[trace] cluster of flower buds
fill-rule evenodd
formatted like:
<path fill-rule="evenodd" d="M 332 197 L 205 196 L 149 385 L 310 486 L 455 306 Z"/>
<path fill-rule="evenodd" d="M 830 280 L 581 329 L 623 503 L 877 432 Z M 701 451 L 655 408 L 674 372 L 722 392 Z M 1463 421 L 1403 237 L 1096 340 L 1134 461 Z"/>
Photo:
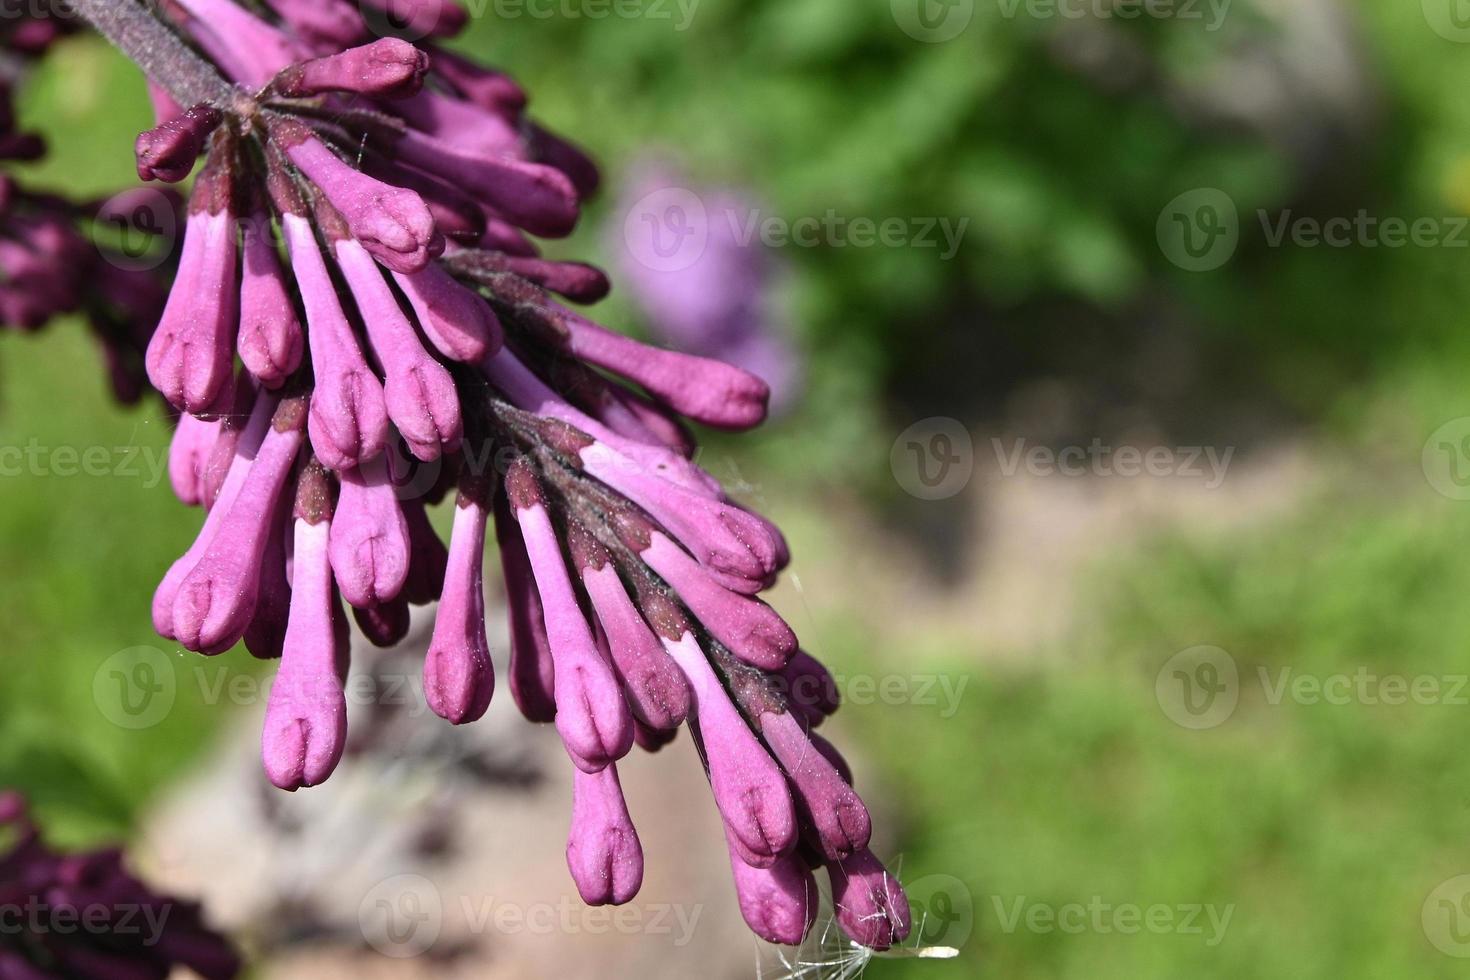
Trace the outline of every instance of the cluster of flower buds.
<path fill-rule="evenodd" d="M 182 414 L 171 451 L 170 474 L 179 497 L 208 511 L 198 539 L 165 575 L 152 604 L 156 629 L 191 650 L 216 655 L 242 641 L 256 656 L 282 658 L 264 719 L 263 762 L 270 781 L 287 790 L 321 783 L 339 762 L 346 738 L 347 606 L 371 643 L 391 646 L 406 634 L 410 606 L 438 602 L 423 676 L 432 710 L 456 725 L 484 715 L 495 684 L 485 625 L 483 559 L 492 516 L 512 618 L 510 693 L 527 719 L 554 723 L 573 765 L 574 801 L 567 863 L 588 903 L 627 903 L 640 887 L 644 858 L 619 785 L 616 763 L 636 745 L 653 752 L 686 723 L 699 747 L 724 824 L 741 908 L 753 930 L 771 942 L 800 943 L 818 911 L 814 868 L 827 868 L 838 920 L 858 943 L 884 949 L 909 932 L 904 893 L 869 850 L 870 820 L 839 755 L 811 730 L 836 704 L 827 694 L 807 704 L 788 695 L 798 679 L 825 676 L 787 624 L 759 598 L 790 559 L 779 530 L 734 502 L 696 463 L 685 420 L 740 431 L 764 420 L 769 391 L 760 379 L 727 364 L 642 345 L 596 324 L 558 301 L 593 302 L 608 291 L 604 274 L 586 265 L 544 260 L 530 238 L 567 234 L 598 175 L 585 155 L 526 119 L 524 94 L 506 76 L 396 35 L 361 44 L 368 23 L 353 3 L 271 0 L 265 13 L 224 0 L 174 0 L 170 16 L 194 47 L 163 58 L 160 35 L 122 17 L 132 0 L 85 0 L 99 26 L 168 87 L 171 73 L 216 69 L 232 82 L 216 100 L 183 107 L 202 86 L 176 83 L 156 100 L 164 118 L 136 144 L 143 177 L 179 181 L 205 156 L 191 193 L 178 278 L 146 358 L 150 379 Z M 450 33 L 464 20 L 440 0 L 382 0 L 401 32 Z M 448 548 L 437 537 L 424 506 L 457 489 Z"/>
<path fill-rule="evenodd" d="M 62 195 L 25 188 L 9 174 L 0 171 L 0 327 L 32 332 L 63 313 L 84 315 L 102 351 L 115 396 L 122 402 L 135 402 L 146 388 L 143 366 L 143 353 L 163 305 L 165 289 L 157 273 L 108 243 L 109 212 L 129 206 L 123 197 L 107 202 L 72 200 Z M 14 11 L 0 21 L 0 163 L 36 161 L 45 155 L 46 145 L 40 135 L 19 129 L 14 104 L 15 89 L 29 64 L 72 28 L 74 22 L 33 5 L 31 11 Z M 171 198 L 154 194 L 153 199 L 169 207 Z"/>
<path fill-rule="evenodd" d="M 180 965 L 209 980 L 227 980 L 239 974 L 241 962 L 227 940 L 204 925 L 199 905 L 156 892 L 125 869 L 119 849 L 107 849 L 69 854 L 58 853 L 43 841 L 18 792 L 0 792 L 0 825 L 7 841 L 0 855 L 0 907 L 5 910 L 5 928 L 0 931 L 0 976 L 24 980 L 165 980 Z"/>

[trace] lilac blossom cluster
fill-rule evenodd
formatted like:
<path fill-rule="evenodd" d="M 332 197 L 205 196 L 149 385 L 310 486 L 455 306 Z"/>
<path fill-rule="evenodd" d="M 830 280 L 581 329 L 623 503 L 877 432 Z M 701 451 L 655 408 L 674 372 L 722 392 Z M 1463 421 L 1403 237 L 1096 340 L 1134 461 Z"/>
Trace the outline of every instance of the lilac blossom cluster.
<path fill-rule="evenodd" d="M 199 905 L 157 892 L 123 867 L 122 852 L 114 848 L 66 854 L 52 849 L 43 841 L 22 797 L 14 791 L 0 792 L 0 828 L 6 841 L 0 855 L 0 976 L 13 980 L 163 980 L 183 965 L 208 980 L 227 980 L 239 974 L 241 961 L 227 940 L 204 924 Z"/>
<path fill-rule="evenodd" d="M 155 272 L 133 268 L 125 255 L 105 243 L 105 231 L 88 235 L 85 230 L 104 220 L 102 201 L 77 201 L 66 196 L 24 186 L 11 174 L 0 171 L 0 328 L 31 332 L 63 314 L 82 314 L 102 352 L 115 396 L 125 403 L 135 402 L 146 388 L 142 355 L 164 303 L 165 286 Z M 15 108 L 15 92 L 31 63 L 72 29 L 72 22 L 39 9 L 5 17 L 0 24 L 0 165 L 41 160 L 47 149 L 41 135 L 20 129 Z"/>
<path fill-rule="evenodd" d="M 423 677 L 430 708 L 456 725 L 482 717 L 495 688 L 484 610 L 484 551 L 492 520 L 510 606 L 510 694 L 528 720 L 554 723 L 572 763 L 574 799 L 567 863 L 586 902 L 627 903 L 640 888 L 644 856 L 619 785 L 616 763 L 637 745 L 654 752 L 686 724 L 698 746 L 724 826 L 741 909 L 752 930 L 771 942 L 800 943 L 818 912 L 814 869 L 827 869 L 838 920 L 856 942 L 883 949 L 908 935 L 910 914 L 902 890 L 869 849 L 870 821 L 841 756 L 811 729 L 836 707 L 829 679 L 777 613 L 760 599 L 790 558 L 775 526 L 734 502 L 695 462 L 686 420 L 733 431 L 762 422 L 770 391 L 756 376 L 720 362 L 637 344 L 562 304 L 597 301 L 609 285 L 591 266 L 543 259 L 533 238 L 568 234 L 599 177 L 584 153 L 530 121 L 518 85 L 437 45 L 465 21 L 453 3 L 385 0 L 402 35 L 369 40 L 359 6 L 340 0 L 274 0 L 250 10 L 229 0 L 173 0 L 167 29 L 132 0 L 80 0 L 80 9 L 152 74 L 160 122 L 136 143 L 140 176 L 178 182 L 206 158 L 193 184 L 177 280 L 146 357 L 151 382 L 181 413 L 169 467 L 178 497 L 207 511 L 200 535 L 164 576 L 152 603 L 156 630 L 191 650 L 216 655 L 242 641 L 255 656 L 282 659 L 264 718 L 263 763 L 270 781 L 288 791 L 323 782 L 341 759 L 346 739 L 347 606 L 370 642 L 389 647 L 407 634 L 410 606 L 438 602 Z M 436 535 L 425 506 L 456 492 L 448 547 Z M 430 492 L 408 491 L 423 466 L 440 473 Z M 823 696 L 802 701 L 789 693 L 814 676 Z"/>

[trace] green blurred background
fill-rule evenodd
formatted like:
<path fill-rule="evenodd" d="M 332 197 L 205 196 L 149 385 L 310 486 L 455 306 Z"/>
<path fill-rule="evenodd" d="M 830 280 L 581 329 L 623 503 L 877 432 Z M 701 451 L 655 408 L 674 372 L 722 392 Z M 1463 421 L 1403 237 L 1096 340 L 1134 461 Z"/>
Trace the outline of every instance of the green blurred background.
<path fill-rule="evenodd" d="M 1470 406 L 1470 233 L 1455 230 L 1470 208 L 1470 31 L 1457 30 L 1455 1 L 1237 0 L 1127 19 L 1109 2 L 1061 4 L 956 0 L 928 12 L 967 19 L 953 38 L 917 41 L 905 0 L 704 0 L 628 18 L 484 12 L 461 44 L 525 82 L 539 118 L 593 149 L 612 181 L 649 150 L 677 154 L 695 180 L 744 185 L 775 214 L 970 219 L 954 259 L 916 248 L 786 248 L 786 297 L 810 373 L 800 408 L 760 434 L 715 440 L 708 459 L 790 529 L 797 563 L 776 603 L 838 674 L 964 681 L 953 712 L 913 696 L 845 707 L 843 733 L 887 819 L 906 880 L 953 876 L 925 938 L 960 946 L 961 961 L 875 960 L 873 977 L 1446 977 L 1464 975 L 1470 907 L 1437 887 L 1470 870 L 1470 763 L 1461 757 L 1470 711 L 1456 681 L 1470 670 L 1470 507 L 1438 453 L 1463 452 Z M 59 838 L 84 842 L 134 833 L 150 802 L 207 750 L 227 713 L 186 693 L 163 725 L 122 731 L 95 710 L 93 674 L 114 651 L 152 643 L 148 605 L 155 580 L 192 537 L 197 518 L 140 473 L 139 477 L 6 479 L 0 509 L 0 611 L 11 665 L 0 691 L 0 782 L 27 788 Z M 129 446 L 164 453 L 168 428 L 156 409 L 115 410 L 80 324 L 0 340 L 0 446 Z M 132 136 L 149 122 L 136 73 L 93 40 L 70 41 L 24 92 L 23 120 L 49 134 L 54 152 L 30 179 L 104 193 L 130 181 Z M 1234 454 L 1218 488 L 1179 472 L 1162 476 L 1007 474 L 999 448 L 1204 446 Z M 972 435 L 975 477 L 943 501 L 913 497 L 890 450 L 912 424 L 950 417 Z M 1200 645 L 1222 648 L 1238 670 L 1238 707 L 1209 728 L 1177 725 L 1166 703 L 1170 657 Z M 1210 271 L 1181 269 L 1166 232 L 1171 201 L 1203 187 L 1221 190 L 1238 211 L 1239 247 Z M 1203 906 L 1231 914 L 1220 941 L 1175 926 L 1129 934 L 1110 916 L 1071 931 L 1011 920 L 1019 908 Z M 1274 245 L 1268 231 L 1284 215 L 1321 221 L 1358 215 L 1435 219 L 1438 244 Z M 1317 680 L 1362 673 L 1441 681 L 1432 704 L 1356 693 L 1337 704 L 1272 694 L 1285 669 Z M 607 194 L 559 254 L 605 260 L 622 218 Z M 602 318 L 637 330 L 633 307 L 615 294 Z"/>

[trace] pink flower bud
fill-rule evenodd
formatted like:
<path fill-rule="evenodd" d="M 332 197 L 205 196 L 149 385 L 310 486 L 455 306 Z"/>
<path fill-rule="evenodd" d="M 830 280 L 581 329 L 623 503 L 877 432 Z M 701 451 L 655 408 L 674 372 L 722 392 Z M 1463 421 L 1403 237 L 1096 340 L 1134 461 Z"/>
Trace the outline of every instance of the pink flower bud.
<path fill-rule="evenodd" d="M 557 537 L 529 467 L 522 459 L 513 464 L 507 478 L 507 492 L 521 531 L 545 614 L 547 634 L 554 661 L 557 728 L 574 763 L 586 772 L 595 772 L 629 752 L 632 742 L 632 719 L 613 670 L 601 657 L 572 587 Z"/>
<path fill-rule="evenodd" d="M 680 598 L 712 635 L 744 661 L 766 670 L 780 670 L 797 650 L 798 641 L 791 629 L 775 611 L 758 599 L 731 592 L 718 584 L 686 553 L 660 532 L 645 530 L 646 524 L 624 515 L 620 520 L 618 529 L 625 542 L 639 552 L 642 558 L 678 592 Z"/>
<path fill-rule="evenodd" d="M 323 463 L 333 470 L 348 469 L 381 453 L 388 437 L 388 422 L 381 383 L 368 367 L 336 293 L 310 224 L 301 216 L 286 214 L 282 218 L 292 263 L 305 307 L 309 328 L 308 338 L 315 380 L 309 427 L 312 447 Z"/>
<path fill-rule="evenodd" d="M 374 42 L 324 57 L 312 59 L 289 66 L 273 81 L 273 88 L 284 97 L 301 98 L 337 91 L 390 99 L 407 98 L 420 90 L 429 66 L 428 56 L 408 42 L 393 38 L 383 38 Z"/>
<path fill-rule="evenodd" d="M 644 860 L 640 842 L 626 807 L 615 765 L 609 764 L 598 773 L 587 773 L 579 769 L 573 769 L 571 827 L 566 851 L 568 866 L 583 901 L 592 906 L 625 904 L 635 897 L 642 883 Z"/>
<path fill-rule="evenodd" d="M 733 877 L 742 918 L 756 935 L 768 942 L 787 945 L 800 945 L 814 923 L 820 900 L 814 878 L 801 859 L 793 854 L 780 857 L 768 868 L 754 868 L 743 860 L 740 851 L 727 828 L 726 834 Z"/>
<path fill-rule="evenodd" d="M 640 383 L 653 396 L 688 418 L 716 428 L 743 430 L 759 425 L 766 417 L 770 392 L 767 385 L 752 374 L 722 362 L 652 347 L 615 333 L 572 312 L 563 309 L 565 324 L 569 332 L 568 349 L 579 358 Z"/>
<path fill-rule="evenodd" d="M 442 245 L 436 236 L 433 219 L 422 199 L 414 192 L 383 183 L 349 166 L 300 124 L 290 123 L 279 127 L 273 135 L 289 157 L 320 189 L 332 206 L 342 214 L 352 234 L 384 265 L 395 272 L 410 273 L 423 269 Z"/>
<path fill-rule="evenodd" d="M 444 591 L 436 614 L 435 625 L 424 667 L 425 695 L 432 710 L 453 723 L 462 724 L 479 719 L 489 706 L 495 685 L 486 636 L 483 584 L 483 560 L 487 515 L 484 504 L 463 493 L 455 511 Z"/>
<path fill-rule="evenodd" d="M 871 852 L 865 849 L 839 862 L 828 866 L 833 901 L 839 926 L 856 942 L 873 949 L 885 950 L 907 938 L 911 927 L 909 903 L 901 886 Z"/>
<path fill-rule="evenodd" d="M 345 238 L 335 244 L 336 257 L 367 329 L 370 344 L 386 375 L 384 391 L 386 411 L 416 457 L 427 462 L 439 457 L 443 449 L 458 449 L 463 431 L 458 394 L 449 372 L 426 352 L 375 262 L 357 242 Z"/>
<path fill-rule="evenodd" d="M 228 649 L 242 638 L 253 616 L 261 577 L 261 565 L 270 535 L 280 533 L 278 502 L 302 445 L 305 422 L 305 398 L 290 398 L 280 403 L 244 483 L 195 568 L 181 584 L 174 601 L 173 618 L 174 635 L 185 648 L 215 655 Z"/>
<path fill-rule="evenodd" d="M 201 176 L 187 221 L 180 265 L 163 317 L 147 350 L 147 368 L 150 381 L 176 407 L 195 414 L 208 411 L 230 379 L 235 336 L 238 326 L 239 280 L 237 262 L 237 224 L 222 200 L 211 199 L 206 190 L 221 179 L 228 183 L 228 175 Z"/>
<path fill-rule="evenodd" d="M 625 687 L 629 703 L 636 719 L 656 729 L 676 729 L 688 714 L 690 694 L 684 676 L 655 637 L 631 601 L 604 548 L 578 523 L 570 527 L 571 552 L 598 619 L 607 636 L 611 656 Z"/>
<path fill-rule="evenodd" d="M 209 135 L 218 125 L 223 117 L 218 109 L 207 105 L 197 105 L 177 116 L 139 135 L 135 144 L 138 177 L 143 180 L 159 180 L 172 183 L 185 179 L 193 169 Z"/>
<path fill-rule="evenodd" d="M 257 399 L 250 419 L 236 447 L 233 463 L 200 532 L 185 554 L 174 562 L 155 591 L 152 607 L 152 617 L 155 630 L 164 638 L 174 638 L 174 603 L 180 585 L 193 570 L 219 530 L 245 483 L 258 451 L 271 425 L 272 416 L 277 404 L 275 397 L 264 395 Z"/>
<path fill-rule="evenodd" d="M 527 721 L 546 723 L 554 720 L 556 712 L 553 656 L 547 636 L 543 610 L 519 527 L 510 513 L 506 496 L 498 493 L 494 503 L 496 537 L 500 553 L 508 616 L 510 621 L 510 685 L 512 696 Z"/>
<path fill-rule="evenodd" d="M 368 608 L 393 600 L 400 594 L 407 579 L 410 559 L 410 543 L 408 525 L 400 509 L 394 488 L 389 479 L 386 460 L 380 456 L 356 468 L 340 472 L 340 494 L 333 519 L 329 545 L 329 553 L 336 581 L 345 600 L 353 607 Z"/>
<path fill-rule="evenodd" d="M 840 860 L 866 848 L 871 835 L 871 821 L 865 805 L 836 768 L 814 745 L 795 716 L 790 713 L 765 713 L 760 716 L 759 725 L 766 742 L 789 777 L 799 820 L 808 831 L 808 837 L 828 861 Z"/>
<path fill-rule="evenodd" d="M 205 421 L 186 413 L 180 416 L 170 445 L 168 469 L 171 485 L 177 498 L 183 503 L 190 506 L 200 505 L 204 502 L 203 471 L 219 433 L 220 421 Z"/>
<path fill-rule="evenodd" d="M 271 688 L 262 737 L 262 756 L 267 777 L 279 788 L 290 790 L 319 784 L 331 774 L 342 754 L 346 736 L 346 705 L 342 685 L 346 670 L 347 647 L 335 621 L 342 614 L 333 589 L 328 550 L 330 515 L 316 514 L 320 519 L 313 523 L 298 504 L 294 549 L 294 577 L 289 620 L 280 668 Z"/>
<path fill-rule="evenodd" d="M 678 640 L 663 638 L 663 644 L 688 679 L 694 698 L 690 722 L 702 743 L 715 800 L 729 830 L 731 842 L 746 863 L 759 867 L 770 867 L 797 842 L 797 828 L 795 812 L 783 773 L 760 743 L 730 699 L 693 635 L 686 633 Z"/>
<path fill-rule="evenodd" d="M 395 274 L 395 279 L 403 290 L 424 333 L 439 352 L 452 360 L 474 363 L 499 350 L 502 342 L 501 327 L 494 313 L 482 298 L 457 282 L 436 264 L 413 274 Z"/>
<path fill-rule="evenodd" d="M 248 371 L 266 387 L 277 387 L 299 368 L 303 354 L 303 339 L 301 327 L 275 247 L 270 219 L 263 211 L 257 211 L 243 227 L 243 276 L 241 290 L 238 348 L 241 359 Z"/>

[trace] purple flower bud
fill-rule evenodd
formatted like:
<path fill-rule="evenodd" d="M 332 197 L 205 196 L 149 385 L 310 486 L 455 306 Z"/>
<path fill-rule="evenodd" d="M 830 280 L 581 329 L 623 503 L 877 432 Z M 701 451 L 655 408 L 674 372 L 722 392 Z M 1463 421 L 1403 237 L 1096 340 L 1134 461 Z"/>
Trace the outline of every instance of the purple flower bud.
<path fill-rule="evenodd" d="M 843 780 L 850 786 L 855 784 L 852 769 L 840 752 L 826 739 L 814 732 L 808 731 L 807 736 L 813 745 L 832 765 L 837 771 Z"/>
<path fill-rule="evenodd" d="M 718 584 L 682 550 L 659 531 L 649 529 L 646 523 L 630 515 L 622 515 L 619 520 L 619 534 L 628 546 L 639 552 L 644 561 L 677 591 L 681 600 L 713 636 L 744 661 L 765 670 L 779 670 L 788 662 L 798 647 L 797 637 L 777 613 L 759 599 L 731 592 Z"/>
<path fill-rule="evenodd" d="M 409 574 L 400 596 L 415 605 L 423 605 L 437 600 L 443 589 L 447 563 L 447 550 L 430 523 L 422 503 L 418 501 L 404 501 L 402 509 L 409 533 L 410 547 Z"/>
<path fill-rule="evenodd" d="M 798 945 L 804 940 L 815 920 L 820 900 L 814 878 L 801 859 L 793 854 L 780 857 L 769 868 L 755 868 L 746 863 L 728 828 L 726 834 L 735 886 L 742 917 L 756 935 L 768 942 L 787 945 Z"/>
<path fill-rule="evenodd" d="M 689 722 L 701 741 L 715 800 L 729 830 L 731 841 L 745 862 L 760 867 L 769 867 L 795 844 L 797 837 L 796 817 L 784 775 L 740 715 L 692 634 L 685 632 L 678 640 L 661 635 L 662 643 L 690 681 L 694 702 Z"/>
<path fill-rule="evenodd" d="M 394 148 L 402 162 L 446 180 L 493 208 L 498 214 L 532 234 L 545 237 L 562 237 L 573 231 L 579 216 L 577 190 L 563 173 L 549 166 L 509 158 L 465 153 L 452 145 L 417 130 L 407 129 L 397 136 Z"/>
<path fill-rule="evenodd" d="M 738 592 L 753 593 L 768 585 L 779 566 L 779 548 L 763 521 L 733 505 L 690 490 L 633 463 L 599 441 L 588 447 L 580 456 L 586 470 L 643 508 L 664 526 L 727 588 L 733 586 Z"/>
<path fill-rule="evenodd" d="M 678 729 L 664 730 L 654 729 L 640 722 L 635 717 L 634 726 L 635 743 L 646 752 L 655 753 L 674 741 L 677 737 Z"/>
<path fill-rule="evenodd" d="M 652 347 L 612 332 L 565 309 L 563 320 L 569 332 L 568 348 L 575 356 L 639 383 L 656 398 L 688 418 L 720 429 L 741 430 L 759 425 L 766 417 L 770 392 L 768 386 L 756 376 L 725 363 Z"/>
<path fill-rule="evenodd" d="M 147 368 L 150 381 L 175 407 L 197 414 L 208 410 L 229 380 L 236 331 L 238 326 L 239 280 L 236 219 L 229 209 L 230 177 L 224 168 L 211 165 L 197 181 L 187 222 L 179 270 L 162 319 L 147 349 Z"/>
<path fill-rule="evenodd" d="M 193 18 L 186 25 L 190 33 L 235 81 L 251 87 L 262 87 L 283 68 L 307 55 L 304 46 L 230 0 L 172 0 Z"/>
<path fill-rule="evenodd" d="M 280 95 L 291 98 L 301 98 L 337 91 L 391 99 L 405 98 L 418 92 L 422 87 L 429 64 L 428 56 L 408 42 L 393 38 L 384 38 L 367 45 L 352 47 L 338 53 L 293 64 L 279 74 L 271 85 Z"/>
<path fill-rule="evenodd" d="M 866 807 L 841 774 L 814 745 L 795 716 L 790 713 L 768 713 L 760 715 L 759 725 L 766 742 L 790 778 L 799 820 L 810 831 L 809 836 L 828 862 L 840 860 L 867 847 L 871 834 L 871 821 Z"/>
<path fill-rule="evenodd" d="M 367 329 L 370 344 L 387 377 L 384 388 L 386 411 L 416 457 L 427 462 L 438 458 L 443 448 L 457 449 L 463 432 L 458 395 L 449 372 L 426 352 L 375 262 L 361 245 L 351 240 L 340 240 L 335 245 L 336 256 Z"/>
<path fill-rule="evenodd" d="M 303 340 L 301 326 L 289 293 L 273 239 L 270 220 L 263 211 L 257 211 L 243 227 L 243 276 L 241 290 L 238 348 L 241 359 L 247 370 L 266 387 L 277 387 L 299 367 L 303 354 Z"/>
<path fill-rule="evenodd" d="M 539 254 L 539 248 L 518 229 L 491 209 L 482 207 L 482 213 L 485 219 L 485 231 L 479 242 L 481 248 L 517 256 L 534 256 Z"/>
<path fill-rule="evenodd" d="M 457 725 L 474 721 L 482 717 L 492 698 L 495 677 L 489 655 L 484 613 L 483 564 L 487 510 L 476 491 L 461 494 L 455 511 L 445 585 L 424 667 L 425 696 L 435 713 Z"/>
<path fill-rule="evenodd" d="M 346 470 L 381 453 L 388 437 L 388 422 L 382 386 L 365 361 L 349 321 L 343 311 L 311 227 L 305 218 L 289 213 L 282 217 L 292 264 L 306 310 L 309 329 L 308 339 L 315 381 L 308 429 L 313 449 L 324 464 L 334 470 Z"/>
<path fill-rule="evenodd" d="M 196 105 L 183 113 L 158 126 L 139 135 L 135 144 L 138 177 L 143 180 L 159 180 L 171 183 L 183 180 L 192 171 L 209 135 L 224 118 L 218 109 L 207 105 Z"/>
<path fill-rule="evenodd" d="M 506 478 L 507 494 L 521 530 L 544 611 L 548 640 L 553 656 L 555 676 L 556 726 L 574 763 L 586 772 L 595 772 L 628 753 L 632 743 L 632 719 L 611 666 L 600 656 L 567 572 L 559 543 L 531 469 L 523 459 L 513 463 Z"/>
<path fill-rule="evenodd" d="M 431 212 L 437 229 L 451 240 L 471 244 L 478 242 L 486 233 L 487 221 L 483 209 L 474 201 L 455 188 L 422 172 L 370 154 L 362 161 L 365 171 L 377 178 L 391 184 L 412 190 L 420 195 Z"/>
<path fill-rule="evenodd" d="M 332 523 L 329 552 L 335 578 L 345 600 L 353 607 L 367 608 L 398 598 L 407 579 L 410 559 L 409 530 L 388 475 L 386 460 L 380 456 L 356 468 L 345 470 L 339 474 L 341 488 Z"/>
<path fill-rule="evenodd" d="M 568 176 L 581 196 L 585 198 L 595 194 L 601 182 L 601 177 L 597 166 L 582 149 L 532 122 L 530 126 L 532 152 L 535 158 L 554 167 Z"/>
<path fill-rule="evenodd" d="M 462 100 L 431 90 L 426 90 L 393 105 L 393 111 L 412 127 L 465 155 L 474 156 L 519 158 L 524 158 L 524 143 L 517 121 Z"/>
<path fill-rule="evenodd" d="M 614 763 L 595 773 L 574 769 L 572 788 L 572 818 L 566 854 L 569 869 L 584 902 L 592 906 L 625 904 L 635 897 L 642 883 L 644 859 L 639 839 L 628 812 Z"/>
<path fill-rule="evenodd" d="M 864 850 L 828 867 L 837 921 L 848 936 L 861 945 L 884 951 L 907 937 L 911 927 L 910 911 L 907 898 L 901 886 L 869 850 Z"/>
<path fill-rule="evenodd" d="M 395 600 L 365 609 L 353 607 L 353 615 L 362 633 L 374 646 L 385 649 L 393 648 L 407 636 L 411 623 L 409 602 L 401 596 Z"/>
<path fill-rule="evenodd" d="M 546 630 L 542 606 L 519 527 L 509 512 L 508 502 L 504 494 L 498 494 L 494 502 L 496 536 L 500 553 L 508 616 L 510 623 L 510 686 L 513 698 L 524 717 L 531 722 L 544 723 L 553 721 L 556 713 L 554 675 L 554 663 Z"/>
<path fill-rule="evenodd" d="M 303 473 L 298 493 L 290 615 L 280 669 L 272 685 L 262 735 L 262 754 L 265 771 L 273 785 L 288 790 L 319 784 L 329 776 L 340 759 L 346 738 L 346 706 L 342 685 L 346 670 L 347 648 L 336 622 L 341 613 L 333 588 L 328 549 L 330 526 L 330 496 L 322 470 L 309 470 Z"/>
<path fill-rule="evenodd" d="M 412 191 L 386 184 L 350 167 L 300 123 L 290 122 L 278 126 L 272 136 L 291 160 L 319 187 L 326 198 L 343 216 L 352 234 L 384 265 L 395 272 L 410 273 L 424 269 L 443 242 L 437 240 L 432 216 L 421 198 Z"/>
<path fill-rule="evenodd" d="M 281 402 L 241 489 L 199 561 L 180 586 L 174 602 L 173 619 L 174 636 L 185 648 L 208 654 L 222 653 L 241 639 L 253 615 L 261 576 L 261 564 L 270 534 L 279 533 L 277 504 L 302 445 L 306 411 L 305 398 L 290 398 Z"/>
<path fill-rule="evenodd" d="M 199 534 L 184 555 L 174 562 L 155 591 L 152 607 L 152 617 L 155 630 L 165 638 L 174 638 L 174 604 L 178 589 L 206 551 L 245 483 L 257 453 L 270 427 L 277 400 L 267 395 L 257 399 L 250 419 L 236 447 L 234 461 Z"/>
<path fill-rule="evenodd" d="M 588 304 L 596 303 L 607 296 L 611 287 L 606 274 L 600 269 L 584 263 L 554 261 L 533 257 L 505 256 L 500 260 L 504 268 L 546 289 L 579 303 Z"/>
<path fill-rule="evenodd" d="M 322 47 L 337 48 L 351 46 L 362 40 L 367 35 L 367 27 L 355 5 L 349 0 L 268 0 L 269 5 L 292 29 L 308 41 Z"/>
<path fill-rule="evenodd" d="M 804 651 L 798 650 L 781 672 L 787 700 L 813 728 L 837 710 L 840 705 L 840 693 L 832 676 L 822 664 Z"/>
<path fill-rule="evenodd" d="M 273 523 L 276 529 L 269 536 L 261 564 L 261 573 L 254 615 L 244 634 L 243 642 L 253 657 L 264 660 L 281 658 L 288 622 L 291 598 L 291 588 L 287 578 L 287 544 L 295 532 L 291 518 L 295 503 L 283 494 L 278 506 L 278 514 Z"/>
<path fill-rule="evenodd" d="M 206 421 L 186 413 L 180 416 L 170 445 L 168 467 L 171 486 L 180 502 L 190 506 L 200 505 L 204 502 L 203 471 L 219 433 L 220 421 Z"/>
<path fill-rule="evenodd" d="M 503 73 L 485 68 L 449 50 L 434 45 L 431 49 L 433 70 L 469 101 L 509 118 L 517 118 L 528 102 L 525 91 L 512 79 Z"/>
<path fill-rule="evenodd" d="M 666 730 L 677 728 L 687 715 L 689 706 L 688 685 L 682 673 L 654 636 L 630 599 L 605 549 L 582 525 L 573 523 L 570 528 L 569 542 L 573 558 L 599 621 L 607 636 L 611 657 L 624 684 L 635 719 L 656 729 Z"/>
<path fill-rule="evenodd" d="M 456 281 L 438 265 L 432 265 L 416 273 L 394 275 L 395 279 L 403 290 L 424 333 L 439 352 L 452 360 L 475 363 L 501 349 L 503 337 L 498 319 L 483 299 Z"/>
<path fill-rule="evenodd" d="M 221 395 L 221 405 L 225 402 L 224 395 L 229 394 L 228 405 L 212 417 L 218 422 L 217 436 L 200 473 L 201 502 L 206 511 L 213 507 L 234 460 L 239 439 L 250 417 L 257 390 L 253 384 L 242 378 L 231 384 Z"/>

